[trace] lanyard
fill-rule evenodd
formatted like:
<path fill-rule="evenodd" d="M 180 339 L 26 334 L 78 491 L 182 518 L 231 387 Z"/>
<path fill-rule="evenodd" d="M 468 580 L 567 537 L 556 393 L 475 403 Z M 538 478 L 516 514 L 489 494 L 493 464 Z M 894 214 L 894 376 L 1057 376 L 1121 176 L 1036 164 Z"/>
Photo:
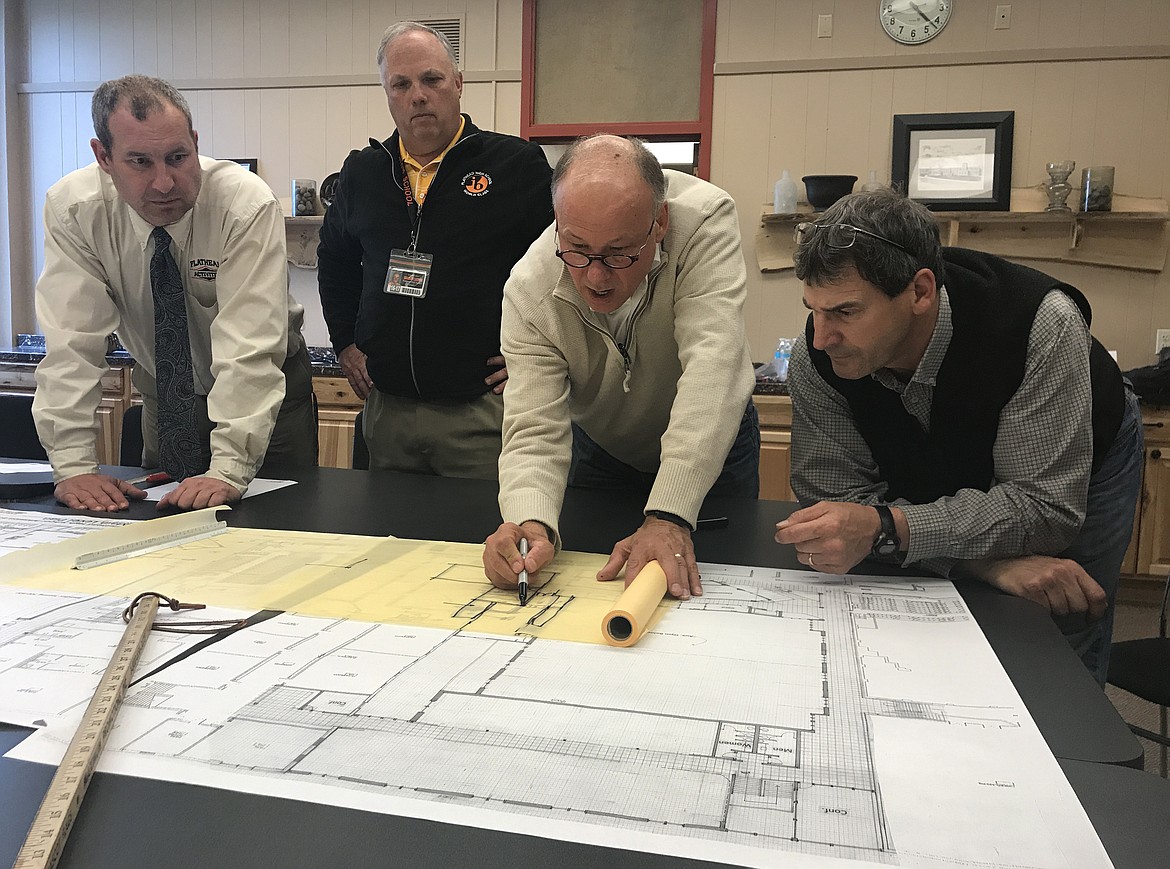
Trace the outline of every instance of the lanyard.
<path fill-rule="evenodd" d="M 408 250 L 412 251 L 416 250 L 417 234 L 422 204 L 417 202 L 413 194 L 405 161 L 400 158 L 404 194 L 411 225 L 411 235 Z"/>

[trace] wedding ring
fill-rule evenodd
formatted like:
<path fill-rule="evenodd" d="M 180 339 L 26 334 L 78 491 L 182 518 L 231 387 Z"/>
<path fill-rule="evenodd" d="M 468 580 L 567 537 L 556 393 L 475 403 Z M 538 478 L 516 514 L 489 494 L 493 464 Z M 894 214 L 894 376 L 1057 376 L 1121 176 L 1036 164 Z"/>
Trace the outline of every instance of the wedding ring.
<path fill-rule="evenodd" d="M 808 565 L 815 568 L 814 560 L 813 559 L 813 555 L 810 553 L 808 557 Z"/>

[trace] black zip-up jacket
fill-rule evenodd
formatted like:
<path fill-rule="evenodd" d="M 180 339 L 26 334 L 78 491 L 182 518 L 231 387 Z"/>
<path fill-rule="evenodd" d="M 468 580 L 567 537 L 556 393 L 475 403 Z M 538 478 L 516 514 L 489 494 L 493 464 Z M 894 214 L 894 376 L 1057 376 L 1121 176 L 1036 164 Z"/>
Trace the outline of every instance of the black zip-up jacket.
<path fill-rule="evenodd" d="M 425 298 L 384 293 L 391 249 L 408 249 L 412 225 L 404 194 L 398 134 L 349 155 L 342 168 L 334 201 L 325 214 L 318 250 L 319 291 L 332 345 L 338 353 L 354 342 L 367 356 L 367 370 L 377 389 L 397 396 L 428 399 L 474 398 L 489 390 L 483 379 L 494 370 L 485 360 L 499 354 L 502 289 L 512 267 L 553 219 L 550 188 L 551 170 L 540 146 L 520 138 L 477 129 L 466 114 L 463 134 L 442 160 L 417 217 L 417 250 L 434 258 Z"/>

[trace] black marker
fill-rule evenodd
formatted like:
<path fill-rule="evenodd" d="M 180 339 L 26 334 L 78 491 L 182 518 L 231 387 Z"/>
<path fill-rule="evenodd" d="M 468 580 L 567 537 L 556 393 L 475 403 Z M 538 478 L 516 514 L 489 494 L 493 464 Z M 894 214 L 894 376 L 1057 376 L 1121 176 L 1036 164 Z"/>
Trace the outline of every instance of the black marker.
<path fill-rule="evenodd" d="M 518 585 L 518 593 L 519 603 L 521 607 L 526 605 L 528 594 L 528 574 L 526 569 L 522 569 L 519 574 Z M 519 544 L 519 550 L 522 560 L 528 555 L 528 543 L 526 538 L 522 538 Z"/>

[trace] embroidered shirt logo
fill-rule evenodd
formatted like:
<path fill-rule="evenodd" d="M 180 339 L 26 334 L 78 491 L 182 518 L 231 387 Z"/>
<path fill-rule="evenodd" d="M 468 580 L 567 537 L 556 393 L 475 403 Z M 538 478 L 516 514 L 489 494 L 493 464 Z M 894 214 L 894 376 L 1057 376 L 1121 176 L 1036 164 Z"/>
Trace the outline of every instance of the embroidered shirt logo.
<path fill-rule="evenodd" d="M 463 177 L 462 182 L 464 192 L 468 195 L 477 197 L 485 195 L 489 192 L 489 188 L 492 182 L 490 176 L 482 172 L 471 172 Z"/>
<path fill-rule="evenodd" d="M 210 282 L 216 280 L 219 265 L 219 261 L 210 259 L 201 258 L 190 260 L 189 269 L 191 277 L 197 279 Z"/>

